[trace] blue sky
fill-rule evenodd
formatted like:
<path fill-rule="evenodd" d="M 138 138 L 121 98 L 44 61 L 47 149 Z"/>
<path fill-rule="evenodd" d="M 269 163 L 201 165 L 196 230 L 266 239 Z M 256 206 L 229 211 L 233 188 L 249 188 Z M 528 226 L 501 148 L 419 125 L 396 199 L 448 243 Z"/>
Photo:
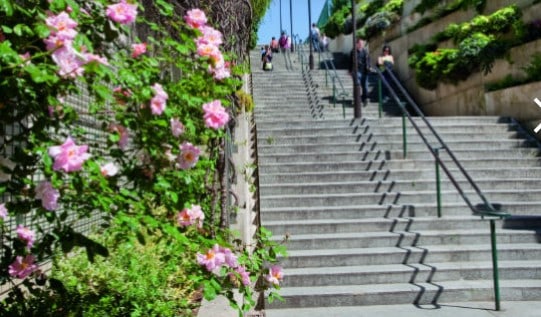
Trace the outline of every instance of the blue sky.
<path fill-rule="evenodd" d="M 291 1 L 293 21 L 293 34 L 299 34 L 303 39 L 307 37 L 309 33 L 308 4 L 309 0 L 281 0 L 282 28 L 289 34 L 291 34 L 290 5 L 290 1 Z M 258 30 L 258 44 L 268 44 L 273 36 L 279 38 L 280 34 L 280 0 L 273 0 Z M 327 0 L 311 0 L 311 16 L 312 22 L 316 22 L 326 1 Z"/>

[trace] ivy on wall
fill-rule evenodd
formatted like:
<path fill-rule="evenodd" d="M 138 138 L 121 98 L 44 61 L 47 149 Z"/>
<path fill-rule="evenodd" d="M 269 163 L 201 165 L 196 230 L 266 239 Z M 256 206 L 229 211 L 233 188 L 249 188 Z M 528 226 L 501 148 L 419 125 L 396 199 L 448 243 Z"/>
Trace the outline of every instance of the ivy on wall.
<path fill-rule="evenodd" d="M 417 81 L 420 86 L 427 89 L 435 89 L 439 82 L 455 83 L 469 77 L 472 73 L 480 70 L 486 73 L 490 71 L 496 59 L 503 56 L 512 45 L 516 45 L 517 39 L 522 39 L 524 34 L 524 25 L 521 20 L 521 12 L 519 8 L 513 5 L 499 10 L 489 16 L 478 16 L 468 22 L 450 25 L 443 31 L 435 35 L 430 43 L 423 45 L 416 45 L 409 51 L 410 55 L 408 63 L 415 71 Z M 456 46 L 455 48 L 438 48 L 438 42 L 452 38 Z"/>

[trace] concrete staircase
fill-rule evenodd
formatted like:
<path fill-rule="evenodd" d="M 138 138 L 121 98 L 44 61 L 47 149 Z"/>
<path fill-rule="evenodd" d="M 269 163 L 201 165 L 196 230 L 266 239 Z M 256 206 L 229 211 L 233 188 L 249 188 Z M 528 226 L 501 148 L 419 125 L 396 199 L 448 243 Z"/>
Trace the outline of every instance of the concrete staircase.
<path fill-rule="evenodd" d="M 393 116 L 397 109 L 387 104 L 384 118 L 378 118 L 377 100 L 373 97 L 363 110 L 363 118 L 354 120 L 352 107 L 345 103 L 334 106 L 329 103 L 330 88 L 326 87 L 323 71 L 301 72 L 299 63 L 292 53 L 292 68 L 279 53 L 275 55 L 273 72 L 262 72 L 258 52 L 252 54 L 253 90 L 255 102 L 255 121 L 257 125 L 261 221 L 263 226 L 271 230 L 278 241 L 287 236 L 288 257 L 282 260 L 285 276 L 280 294 L 284 299 L 266 305 L 267 316 L 294 316 L 309 307 L 312 316 L 329 316 L 330 307 L 406 304 L 422 305 L 455 302 L 489 302 L 494 300 L 489 229 L 489 222 L 473 215 L 446 176 L 442 176 L 442 218 L 437 218 L 434 159 L 409 123 L 407 158 L 403 159 L 401 118 Z M 430 121 L 489 199 L 513 215 L 541 215 L 541 165 L 537 143 L 527 139 L 516 124 L 509 119 L 493 117 L 431 117 Z M 541 301 L 541 244 L 531 221 L 497 221 L 501 301 Z M 457 177 L 458 182 L 474 204 L 481 203 L 463 177 Z M 346 71 L 338 71 L 344 83 L 351 92 L 351 80 Z M 440 153 L 443 160 L 450 161 L 445 153 Z M 521 229 L 529 224 L 529 230 Z"/>

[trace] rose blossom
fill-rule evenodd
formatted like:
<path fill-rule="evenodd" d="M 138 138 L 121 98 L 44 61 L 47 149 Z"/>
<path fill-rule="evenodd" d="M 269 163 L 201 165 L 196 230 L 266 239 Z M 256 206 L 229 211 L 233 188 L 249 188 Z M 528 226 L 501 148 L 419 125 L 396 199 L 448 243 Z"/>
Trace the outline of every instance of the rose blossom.
<path fill-rule="evenodd" d="M 195 166 L 199 158 L 200 152 L 199 148 L 193 146 L 191 143 L 184 141 L 180 147 L 181 152 L 177 158 L 178 166 L 182 169 L 187 169 L 191 168 Z"/>
<path fill-rule="evenodd" d="M 247 272 L 245 267 L 243 266 L 238 266 L 235 270 L 241 277 L 241 278 L 243 285 L 247 286 L 251 284 L 249 272 Z"/>
<path fill-rule="evenodd" d="M 10 275 L 18 278 L 23 279 L 35 271 L 39 267 L 35 263 L 35 255 L 28 255 L 24 258 L 21 256 L 17 256 L 15 261 L 8 267 L 9 271 L 8 271 Z"/>
<path fill-rule="evenodd" d="M 119 134 L 119 138 L 118 145 L 121 150 L 124 150 L 125 148 L 128 144 L 129 139 L 129 135 L 128 130 L 124 126 L 117 124 L 112 124 L 109 128 L 110 131 L 115 132 Z"/>
<path fill-rule="evenodd" d="M 177 216 L 177 221 L 180 226 L 189 226 L 196 223 L 199 228 L 203 227 L 202 226 L 203 221 L 205 217 L 199 205 L 192 205 L 191 208 L 184 208 Z"/>
<path fill-rule="evenodd" d="M 282 269 L 280 266 L 276 265 L 269 267 L 269 274 L 265 275 L 265 279 L 270 283 L 274 285 L 278 286 L 280 282 L 283 278 L 283 274 Z"/>
<path fill-rule="evenodd" d="M 238 266 L 237 257 L 229 248 L 221 247 L 220 246 L 220 250 L 224 255 L 224 261 L 228 266 L 232 268 L 236 268 Z"/>
<path fill-rule="evenodd" d="M 8 215 L 8 211 L 6 207 L 5 208 L 5 203 L 1 203 L 3 204 L 0 204 L 0 218 L 5 221 L 6 220 Z"/>
<path fill-rule="evenodd" d="M 100 171 L 103 176 L 113 176 L 117 174 L 118 172 L 118 168 L 114 163 L 110 162 L 104 165 L 100 166 Z"/>
<path fill-rule="evenodd" d="M 50 211 L 57 209 L 58 205 L 57 201 L 60 196 L 59 191 L 55 189 L 49 181 L 42 181 L 36 188 L 36 193 L 35 198 L 41 200 L 43 208 Z"/>
<path fill-rule="evenodd" d="M 32 247 L 35 240 L 35 232 L 26 227 L 22 226 L 23 225 L 18 225 L 16 229 L 16 232 L 19 239 L 25 241 L 27 244 L 27 248 L 29 249 Z"/>
<path fill-rule="evenodd" d="M 225 258 L 224 254 L 220 251 L 220 247 L 216 244 L 212 248 L 208 250 L 205 254 L 197 253 L 196 258 L 197 256 L 197 262 L 201 265 L 205 266 L 208 271 L 211 272 L 216 268 L 220 266 L 225 262 Z"/>
<path fill-rule="evenodd" d="M 64 45 L 60 48 L 55 50 L 52 55 L 52 59 L 60 68 L 58 74 L 63 77 L 70 77 L 74 78 L 80 76 L 84 73 L 84 69 L 82 66 L 87 62 L 86 58 L 75 50 L 71 45 Z"/>
<path fill-rule="evenodd" d="M 205 25 L 207 23 L 207 19 L 205 14 L 202 10 L 195 8 L 197 9 L 193 9 L 189 10 L 184 18 L 186 23 L 192 27 L 193 28 L 198 28 Z"/>
<path fill-rule="evenodd" d="M 68 137 L 62 145 L 58 146 L 54 146 L 50 147 L 48 151 L 49 155 L 55 159 L 53 169 L 57 171 L 62 169 L 66 172 L 78 171 L 82 169 L 82 164 L 92 156 L 88 152 L 87 154 L 88 145 L 77 146 L 71 138 L 72 137 Z"/>
<path fill-rule="evenodd" d="M 138 44 L 132 44 L 131 49 L 132 47 L 132 52 L 131 56 L 134 58 L 136 58 L 146 52 L 146 43 L 142 43 Z"/>
<path fill-rule="evenodd" d="M 212 45 L 217 46 L 221 45 L 223 42 L 223 36 L 221 32 L 209 26 L 204 26 L 200 28 L 200 30 L 202 32 L 202 36 L 198 37 L 196 41 L 197 44 L 208 44 Z"/>
<path fill-rule="evenodd" d="M 222 106 L 220 100 L 214 100 L 214 101 L 207 103 L 202 106 L 204 111 L 204 117 L 205 125 L 210 128 L 217 129 L 222 128 L 229 120 L 229 115 Z"/>
<path fill-rule="evenodd" d="M 57 15 L 48 17 L 45 21 L 47 26 L 51 29 L 51 35 L 53 35 L 60 39 L 65 40 L 67 39 L 70 40 L 74 39 L 77 34 L 75 27 L 78 25 L 77 22 L 70 18 L 70 17 L 66 12 L 62 12 Z"/>
<path fill-rule="evenodd" d="M 184 133 L 185 129 L 184 125 L 176 118 L 171 118 L 170 121 L 171 131 L 173 135 L 173 136 L 178 137 L 182 134 Z"/>
<path fill-rule="evenodd" d="M 121 24 L 128 24 L 134 22 L 136 18 L 137 14 L 137 4 L 127 4 L 125 0 L 121 0 L 119 3 L 107 6 L 106 15 L 112 20 Z"/>
<path fill-rule="evenodd" d="M 157 83 L 155 83 L 152 87 L 155 93 L 154 97 L 151 100 L 151 106 L 150 104 L 152 114 L 159 115 L 161 115 L 165 109 L 168 96 L 161 85 Z"/>

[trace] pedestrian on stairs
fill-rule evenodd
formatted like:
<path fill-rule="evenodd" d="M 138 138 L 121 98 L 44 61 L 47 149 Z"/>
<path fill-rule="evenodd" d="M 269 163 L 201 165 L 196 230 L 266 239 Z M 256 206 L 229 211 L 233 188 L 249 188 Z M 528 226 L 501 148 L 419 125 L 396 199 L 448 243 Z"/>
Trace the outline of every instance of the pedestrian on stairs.
<path fill-rule="evenodd" d="M 282 31 L 281 36 L 278 41 L 280 48 L 281 52 L 284 53 L 286 52 L 287 44 L 287 36 L 285 32 L 283 32 Z"/>
<path fill-rule="evenodd" d="M 368 91 L 367 86 L 367 77 L 369 72 L 370 64 L 369 58 L 369 54 L 365 46 L 365 42 L 362 38 L 357 39 L 355 50 L 354 48 L 350 54 L 350 59 L 351 63 L 350 72 L 353 78 L 355 84 L 361 86 L 361 99 L 363 104 L 366 104 Z M 357 57 L 357 70 L 354 69 L 354 53 Z"/>
<path fill-rule="evenodd" d="M 262 50 L 261 57 L 262 65 L 262 69 L 266 71 L 269 71 L 273 69 L 272 62 L 272 50 L 269 45 L 265 45 L 264 50 Z"/>

